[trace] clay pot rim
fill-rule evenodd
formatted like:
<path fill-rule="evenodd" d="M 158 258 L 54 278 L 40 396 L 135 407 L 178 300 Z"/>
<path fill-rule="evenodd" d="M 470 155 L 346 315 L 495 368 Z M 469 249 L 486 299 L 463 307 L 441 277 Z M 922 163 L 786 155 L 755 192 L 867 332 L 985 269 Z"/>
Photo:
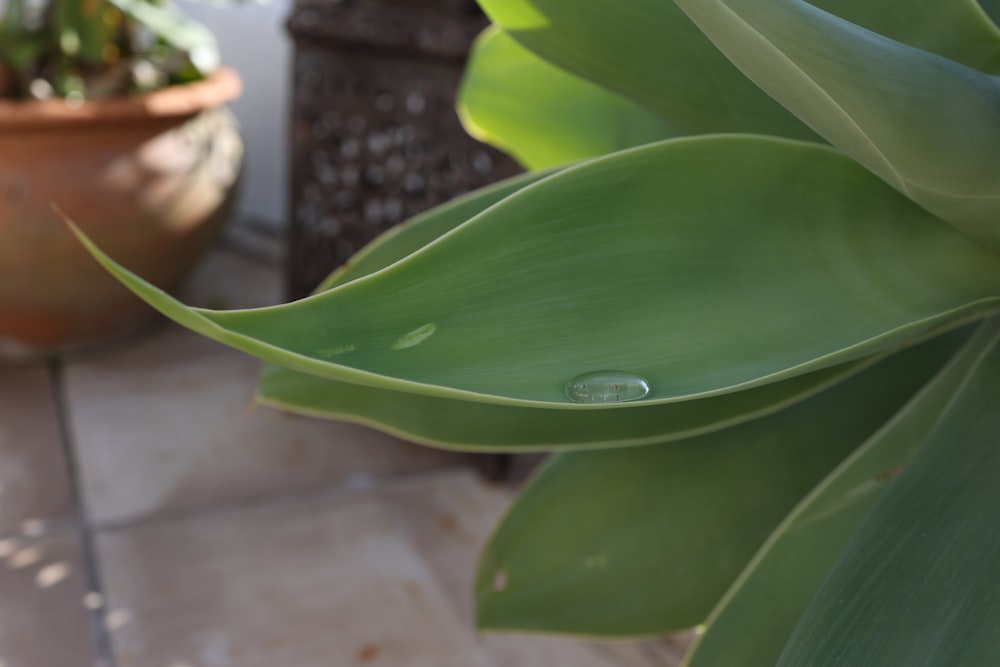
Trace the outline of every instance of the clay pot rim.
<path fill-rule="evenodd" d="M 180 84 L 138 96 L 86 101 L 78 106 L 69 106 L 63 98 L 22 101 L 0 100 L 0 130 L 16 128 L 51 128 L 65 125 L 118 123 L 144 120 L 188 117 L 207 109 L 218 107 L 238 97 L 242 89 L 242 83 L 237 73 L 231 68 L 221 67 L 204 79 L 192 83 Z"/>

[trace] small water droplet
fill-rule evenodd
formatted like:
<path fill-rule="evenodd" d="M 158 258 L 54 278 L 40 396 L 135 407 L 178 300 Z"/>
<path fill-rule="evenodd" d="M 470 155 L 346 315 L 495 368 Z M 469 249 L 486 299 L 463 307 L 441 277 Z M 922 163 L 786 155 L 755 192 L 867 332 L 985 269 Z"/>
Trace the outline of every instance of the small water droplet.
<path fill-rule="evenodd" d="M 578 375 L 566 384 L 566 396 L 571 400 L 578 403 L 613 403 L 637 400 L 646 397 L 650 391 L 650 386 L 645 379 L 635 374 L 622 371 L 597 371 Z"/>
<path fill-rule="evenodd" d="M 421 343 L 431 336 L 436 332 L 436 325 L 433 323 L 428 323 L 417 328 L 403 335 L 393 344 L 391 349 L 396 350 L 408 349 Z"/>
<path fill-rule="evenodd" d="M 353 344 L 342 344 L 319 350 L 319 354 L 324 357 L 332 357 L 356 351 L 356 346 Z"/>

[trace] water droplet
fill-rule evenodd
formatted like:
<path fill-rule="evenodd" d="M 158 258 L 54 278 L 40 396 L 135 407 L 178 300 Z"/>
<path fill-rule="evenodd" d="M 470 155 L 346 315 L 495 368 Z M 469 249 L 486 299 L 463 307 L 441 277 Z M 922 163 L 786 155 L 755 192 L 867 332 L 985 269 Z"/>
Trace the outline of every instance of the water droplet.
<path fill-rule="evenodd" d="M 392 350 L 399 350 L 411 348 L 421 343 L 435 333 L 437 326 L 433 323 L 428 323 L 417 328 L 401 336 L 392 346 Z"/>
<path fill-rule="evenodd" d="M 356 346 L 353 344 L 342 344 L 319 350 L 320 356 L 327 357 L 332 357 L 356 351 Z"/>
<path fill-rule="evenodd" d="M 637 400 L 646 397 L 650 391 L 650 386 L 645 379 L 635 374 L 621 371 L 596 371 L 579 375 L 566 384 L 566 394 L 569 399 L 578 403 L 613 403 Z"/>

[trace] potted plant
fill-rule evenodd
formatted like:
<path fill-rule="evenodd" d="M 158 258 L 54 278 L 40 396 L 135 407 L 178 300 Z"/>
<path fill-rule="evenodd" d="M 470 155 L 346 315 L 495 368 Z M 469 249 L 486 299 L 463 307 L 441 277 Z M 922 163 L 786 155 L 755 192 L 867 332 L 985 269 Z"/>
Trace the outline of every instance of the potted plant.
<path fill-rule="evenodd" d="M 54 0 L 43 2 L 7 0 L 0 10 L 0 358 L 23 358 L 91 343 L 131 330 L 154 312 L 95 270 L 64 229 L 51 207 L 54 203 L 76 217 L 88 232 L 132 263 L 143 276 L 165 289 L 174 289 L 216 235 L 229 210 L 241 165 L 242 146 L 235 123 L 223 106 L 240 92 L 237 74 L 219 66 L 213 37 L 205 28 L 183 17 L 173 5 L 155 0 Z"/>
<path fill-rule="evenodd" d="M 989 667 L 1000 654 L 1000 410 L 1000 112 L 1000 35 L 997 2 L 916 3 L 899 0 L 589 0 L 480 0 L 500 31 L 484 38 L 472 62 L 462 107 L 473 131 L 506 147 L 539 171 L 456 200 L 379 239 L 309 298 L 273 308 L 228 312 L 189 308 L 143 283 L 83 239 L 108 270 L 179 323 L 268 361 L 259 390 L 264 401 L 288 409 L 369 423 L 431 445 L 485 451 L 557 450 L 507 513 L 484 553 L 477 579 L 477 618 L 482 628 L 612 636 L 646 636 L 694 627 L 699 633 L 689 667 Z"/>

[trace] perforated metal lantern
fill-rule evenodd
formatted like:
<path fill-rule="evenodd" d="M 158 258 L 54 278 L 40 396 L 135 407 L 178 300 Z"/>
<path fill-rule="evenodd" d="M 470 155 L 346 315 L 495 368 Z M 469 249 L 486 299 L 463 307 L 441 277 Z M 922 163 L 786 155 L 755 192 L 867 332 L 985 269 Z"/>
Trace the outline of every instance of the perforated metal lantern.
<path fill-rule="evenodd" d="M 468 137 L 458 121 L 453 105 L 470 44 L 487 22 L 471 0 L 298 0 L 288 27 L 296 43 L 292 124 L 292 169 L 289 260 L 289 293 L 294 299 L 308 294 L 328 273 L 381 232 L 423 210 L 518 171 L 518 167 L 506 156 Z"/>

